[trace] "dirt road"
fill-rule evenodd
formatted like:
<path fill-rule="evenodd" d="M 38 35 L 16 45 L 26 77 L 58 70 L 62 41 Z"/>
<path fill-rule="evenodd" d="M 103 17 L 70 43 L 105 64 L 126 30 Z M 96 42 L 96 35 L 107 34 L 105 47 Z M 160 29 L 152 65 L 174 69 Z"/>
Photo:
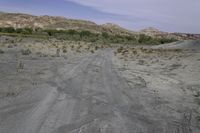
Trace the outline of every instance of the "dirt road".
<path fill-rule="evenodd" d="M 45 70 L 46 75 L 39 74 L 43 76 L 41 81 L 33 82 L 31 89 L 27 90 L 13 98 L 2 98 L 0 104 L 0 133 L 199 133 L 200 129 L 198 126 L 200 120 L 197 120 L 198 108 L 196 110 L 177 108 L 167 101 L 157 93 L 148 89 L 148 83 L 143 79 L 135 75 L 135 82 L 133 82 L 131 86 L 128 81 L 121 73 L 115 64 L 113 51 L 110 49 L 100 50 L 95 53 L 78 58 L 70 59 L 60 65 L 55 61 L 49 70 Z M 161 110 L 155 106 L 160 105 Z M 196 112 L 194 119 L 193 112 Z"/>

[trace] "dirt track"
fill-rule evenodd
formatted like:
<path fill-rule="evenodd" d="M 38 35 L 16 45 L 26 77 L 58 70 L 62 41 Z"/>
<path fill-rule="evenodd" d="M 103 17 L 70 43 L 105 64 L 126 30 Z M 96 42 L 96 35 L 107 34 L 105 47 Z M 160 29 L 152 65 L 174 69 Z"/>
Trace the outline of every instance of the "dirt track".
<path fill-rule="evenodd" d="M 125 66 L 116 64 L 120 62 L 115 56 L 110 48 L 104 50 L 100 50 L 93 54 L 89 54 L 85 56 L 66 60 L 60 59 L 55 61 L 51 60 L 41 59 L 35 60 L 24 58 L 25 67 L 17 77 L 15 87 L 28 83 L 21 88 L 29 88 L 25 90 L 21 90 L 19 94 L 1 98 L 0 103 L 0 133 L 200 133 L 200 109 L 198 104 L 189 102 L 193 101 L 193 97 L 188 94 L 179 88 L 180 82 L 172 78 L 168 75 L 164 75 L 158 74 L 150 69 L 146 72 L 144 68 L 131 67 L 132 70 Z M 6 77 L 1 77 L 1 83 L 11 84 L 16 77 L 12 77 L 15 72 L 11 70 L 12 64 L 8 67 L 1 67 L 1 74 Z M 3 71 L 11 71 L 9 76 L 6 76 Z M 129 74 L 132 72 L 132 80 L 127 74 L 127 70 Z M 156 90 L 153 86 L 157 86 L 162 91 Z M 6 87 L 2 85 L 1 88 Z M 9 83 L 5 82 L 9 80 Z"/>

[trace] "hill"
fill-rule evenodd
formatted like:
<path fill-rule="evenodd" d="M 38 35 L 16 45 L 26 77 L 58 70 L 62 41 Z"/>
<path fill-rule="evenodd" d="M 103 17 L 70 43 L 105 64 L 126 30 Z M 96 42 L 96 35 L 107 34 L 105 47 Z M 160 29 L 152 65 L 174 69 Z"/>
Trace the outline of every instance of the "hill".
<path fill-rule="evenodd" d="M 138 32 L 138 33 L 147 35 L 152 37 L 159 38 L 164 38 L 162 37 L 169 38 L 173 38 L 177 40 L 199 40 L 200 38 L 200 34 L 196 34 L 182 33 L 172 33 L 161 31 L 160 30 L 153 27 L 149 27 L 144 29 L 143 29 Z"/>
<path fill-rule="evenodd" d="M 46 16 L 35 16 L 26 14 L 12 13 L 0 13 L 0 27 L 9 27 L 20 28 L 24 28 L 26 27 L 35 29 L 37 28 L 48 29 L 67 30 L 71 29 L 76 30 L 87 30 L 94 33 L 99 33 L 106 32 L 110 34 L 129 35 L 134 33 L 121 27 L 114 24 L 97 25 L 96 23 L 90 21 L 82 20 L 69 19 L 62 17 L 57 17 L 59 16 L 54 17 L 45 15 Z"/>
<path fill-rule="evenodd" d="M 17 13 L 8 13 L 0 12 L 0 28 L 11 27 L 15 29 L 29 28 L 33 30 L 34 31 L 38 29 L 47 30 L 62 31 L 71 30 L 75 30 L 76 32 L 87 31 L 88 31 L 98 36 L 98 34 L 102 34 L 106 35 L 103 37 L 107 38 L 108 35 L 115 36 L 110 39 L 112 40 L 116 40 L 117 37 L 117 41 L 112 41 L 113 42 L 124 42 L 122 41 L 118 41 L 119 40 L 124 40 L 124 35 L 126 40 L 130 40 L 134 39 L 134 41 L 130 41 L 135 43 L 135 39 L 136 40 L 141 40 L 140 43 L 146 43 L 148 42 L 153 43 L 157 42 L 161 43 L 170 42 L 176 40 L 187 40 L 189 39 L 196 40 L 200 39 L 200 34 L 175 33 L 170 33 L 161 31 L 152 27 L 147 28 L 140 31 L 134 31 L 128 30 L 117 25 L 116 24 L 108 23 L 101 25 L 99 25 L 93 22 L 84 20 L 69 19 L 67 18 L 56 16 L 36 16 L 27 14 Z"/>

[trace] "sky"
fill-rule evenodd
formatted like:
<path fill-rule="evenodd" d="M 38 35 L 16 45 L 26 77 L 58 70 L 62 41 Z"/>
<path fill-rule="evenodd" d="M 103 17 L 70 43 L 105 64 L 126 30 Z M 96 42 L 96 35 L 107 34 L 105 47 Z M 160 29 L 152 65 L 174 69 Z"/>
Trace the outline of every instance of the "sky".
<path fill-rule="evenodd" d="M 94 21 L 98 24 L 102 24 L 108 22 L 117 24 L 130 30 L 136 31 L 148 27 L 154 27 L 159 29 L 163 31 L 173 32 L 196 33 L 200 33 L 200 0 L 0 0 L 0 11 L 6 12 L 29 13 L 27 14 L 40 15 L 63 16 L 67 18 L 81 19 Z"/>

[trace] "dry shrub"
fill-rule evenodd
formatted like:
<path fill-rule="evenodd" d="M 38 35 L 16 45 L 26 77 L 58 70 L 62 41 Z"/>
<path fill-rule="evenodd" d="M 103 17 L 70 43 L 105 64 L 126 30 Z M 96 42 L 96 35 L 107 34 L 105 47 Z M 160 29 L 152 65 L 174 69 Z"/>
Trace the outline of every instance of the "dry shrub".
<path fill-rule="evenodd" d="M 22 70 L 20 69 L 24 69 L 24 63 L 22 61 L 18 61 L 17 64 L 17 71 Z"/>
<path fill-rule="evenodd" d="M 95 47 L 96 52 L 99 48 L 98 46 L 95 46 Z"/>
<path fill-rule="evenodd" d="M 94 50 L 89 51 L 92 53 L 94 53 Z"/>
<path fill-rule="evenodd" d="M 0 54 L 4 54 L 4 51 L 0 49 Z"/>
<path fill-rule="evenodd" d="M 67 53 L 67 49 L 65 49 L 67 48 L 63 49 L 63 53 Z"/>
<path fill-rule="evenodd" d="M 117 53 L 121 53 L 124 49 L 123 47 L 119 47 L 117 50 Z"/>
<path fill-rule="evenodd" d="M 32 53 L 30 49 L 25 49 L 27 50 L 22 49 L 21 52 L 22 55 L 30 55 Z"/>

